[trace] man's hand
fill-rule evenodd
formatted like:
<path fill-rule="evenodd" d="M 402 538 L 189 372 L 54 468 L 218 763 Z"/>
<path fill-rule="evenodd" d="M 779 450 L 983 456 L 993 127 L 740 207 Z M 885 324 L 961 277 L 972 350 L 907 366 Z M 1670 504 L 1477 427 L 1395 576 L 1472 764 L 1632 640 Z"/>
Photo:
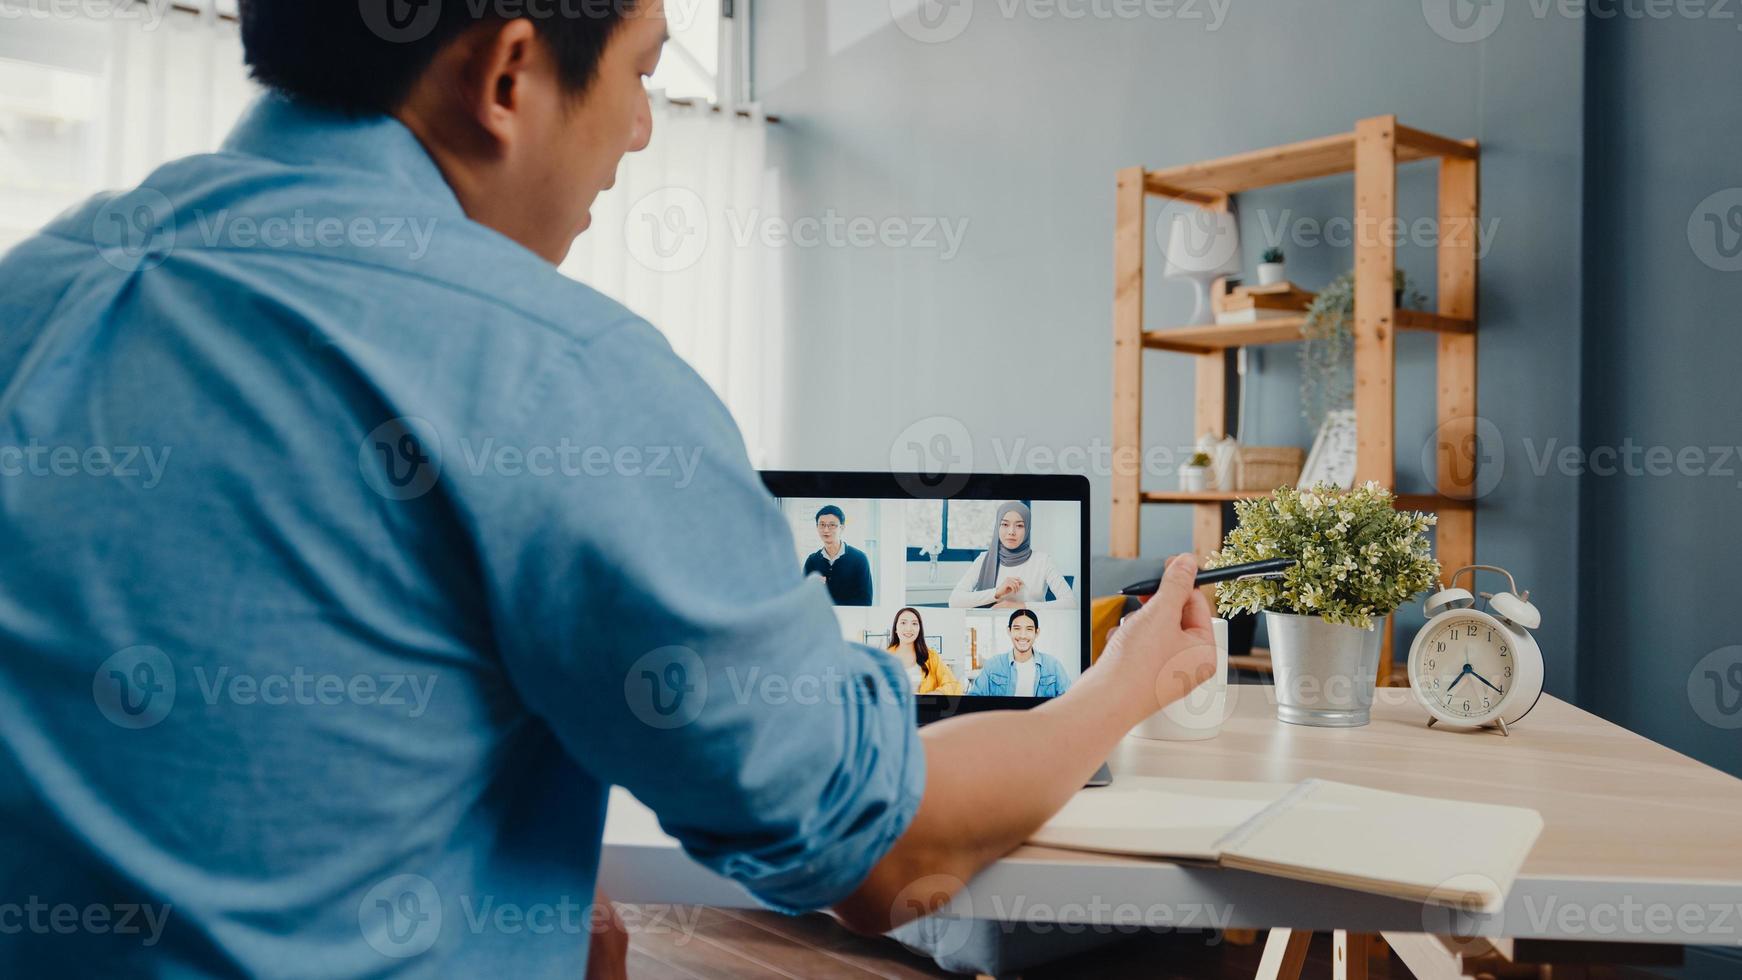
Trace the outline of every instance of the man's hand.
<path fill-rule="evenodd" d="M 627 954 L 629 947 L 629 938 L 625 925 L 607 896 L 600 892 L 595 893 L 595 911 L 591 924 L 592 933 L 587 963 L 586 980 L 627 980 Z"/>
<path fill-rule="evenodd" d="M 1155 696 L 1154 711 L 1180 700 L 1213 675 L 1217 658 L 1212 622 L 1214 618 L 1207 599 L 1194 583 L 1198 565 L 1194 556 L 1182 555 L 1169 561 L 1159 592 L 1139 610 L 1126 618 L 1112 633 L 1100 664 L 1147 682 Z"/>

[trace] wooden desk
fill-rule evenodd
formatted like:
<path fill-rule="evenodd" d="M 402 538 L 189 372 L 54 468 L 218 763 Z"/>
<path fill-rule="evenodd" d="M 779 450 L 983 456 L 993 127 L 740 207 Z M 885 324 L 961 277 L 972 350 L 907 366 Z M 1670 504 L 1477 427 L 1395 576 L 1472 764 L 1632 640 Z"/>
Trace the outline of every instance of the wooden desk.
<path fill-rule="evenodd" d="M 1234 686 L 1230 720 L 1219 738 L 1190 744 L 1126 739 L 1110 762 L 1115 774 L 1281 781 L 1318 777 L 1397 791 L 1531 807 L 1541 812 L 1546 826 L 1500 914 L 1478 915 L 1232 870 L 1030 847 L 1019 849 L 975 878 L 945 911 L 953 916 L 1068 923 L 1239 928 L 1353 931 L 1667 944 L 1736 945 L 1742 942 L 1742 782 L 1547 695 L 1510 736 L 1431 729 L 1404 689 L 1380 689 L 1370 727 L 1343 730 L 1304 728 L 1277 723 L 1271 686 Z M 688 860 L 640 804 L 619 789 L 611 800 L 599 884 L 618 901 L 755 907 L 743 890 Z M 1481 847 L 1481 841 L 1420 841 L 1423 847 Z"/>

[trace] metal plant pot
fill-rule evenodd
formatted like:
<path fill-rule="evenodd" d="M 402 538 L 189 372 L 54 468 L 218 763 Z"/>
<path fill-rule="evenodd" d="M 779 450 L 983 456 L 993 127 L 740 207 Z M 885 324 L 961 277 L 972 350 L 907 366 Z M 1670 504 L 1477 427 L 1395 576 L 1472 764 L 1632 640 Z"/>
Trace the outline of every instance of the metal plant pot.
<path fill-rule="evenodd" d="M 1320 617 L 1265 611 L 1278 704 L 1278 719 L 1286 723 L 1319 727 L 1360 727 L 1369 723 L 1381 646 L 1379 626 L 1364 630 L 1329 622 Z"/>

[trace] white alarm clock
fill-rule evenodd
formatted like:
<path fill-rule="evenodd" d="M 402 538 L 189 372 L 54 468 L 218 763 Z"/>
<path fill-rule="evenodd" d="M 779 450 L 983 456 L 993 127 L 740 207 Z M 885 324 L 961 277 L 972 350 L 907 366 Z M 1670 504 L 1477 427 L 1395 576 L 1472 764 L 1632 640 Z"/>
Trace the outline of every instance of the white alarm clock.
<path fill-rule="evenodd" d="M 1496 566 L 1472 565 L 1453 572 L 1448 588 L 1431 595 L 1423 607 L 1429 620 L 1416 636 L 1408 653 L 1408 676 L 1413 694 L 1430 715 L 1429 727 L 1438 722 L 1461 727 L 1497 726 L 1503 735 L 1535 706 L 1543 690 L 1544 666 L 1541 651 L 1529 631 L 1540 627 L 1540 613 L 1528 600 L 1529 592 L 1518 593 L 1512 574 Z M 1486 610 L 1476 609 L 1477 597 L 1456 585 L 1458 577 L 1481 570 L 1505 575 L 1509 591 L 1479 594 L 1489 603 Z"/>

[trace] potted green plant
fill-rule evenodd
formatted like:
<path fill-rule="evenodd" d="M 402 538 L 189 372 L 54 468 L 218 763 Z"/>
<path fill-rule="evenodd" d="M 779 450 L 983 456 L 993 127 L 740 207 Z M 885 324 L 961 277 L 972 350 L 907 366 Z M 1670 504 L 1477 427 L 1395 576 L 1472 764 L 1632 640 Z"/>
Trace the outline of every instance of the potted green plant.
<path fill-rule="evenodd" d="M 1185 464 L 1179 468 L 1179 487 L 1182 492 L 1203 492 L 1207 487 L 1207 476 L 1212 463 L 1210 455 L 1202 449 L 1194 452 Z"/>
<path fill-rule="evenodd" d="M 1269 496 L 1235 503 L 1239 523 L 1204 564 L 1211 568 L 1284 557 L 1298 560 L 1281 581 L 1244 580 L 1217 585 L 1218 608 L 1224 616 L 1237 612 L 1265 613 L 1281 722 L 1322 727 L 1353 727 L 1368 724 L 1381 647 L 1379 626 L 1390 613 L 1437 582 L 1440 567 L 1431 554 L 1426 532 L 1437 520 L 1430 514 L 1395 510 L 1393 494 L 1372 482 L 1348 491 L 1322 483 L 1306 490 L 1284 487 Z"/>
<path fill-rule="evenodd" d="M 1267 286 L 1283 282 L 1285 278 L 1285 256 L 1282 249 L 1275 247 L 1270 247 L 1263 252 L 1257 271 L 1259 286 Z"/>
<path fill-rule="evenodd" d="M 1353 324 L 1355 308 L 1355 274 L 1351 271 L 1340 276 L 1318 293 L 1306 311 L 1301 330 L 1305 341 L 1299 349 L 1302 415 L 1312 429 L 1318 429 L 1329 412 L 1352 406 L 1353 396 Z M 1422 309 L 1428 300 L 1410 281 L 1402 269 L 1397 269 L 1394 276 L 1395 304 L 1398 309 Z"/>

